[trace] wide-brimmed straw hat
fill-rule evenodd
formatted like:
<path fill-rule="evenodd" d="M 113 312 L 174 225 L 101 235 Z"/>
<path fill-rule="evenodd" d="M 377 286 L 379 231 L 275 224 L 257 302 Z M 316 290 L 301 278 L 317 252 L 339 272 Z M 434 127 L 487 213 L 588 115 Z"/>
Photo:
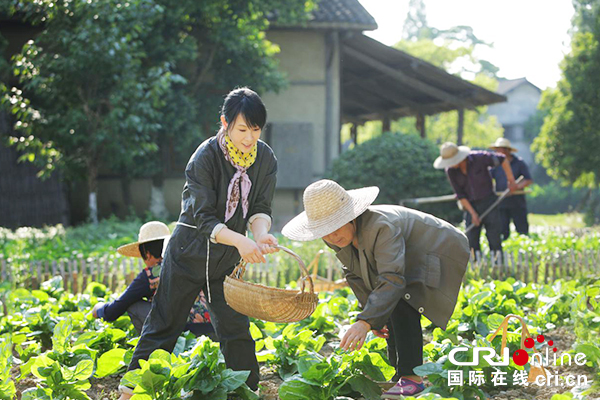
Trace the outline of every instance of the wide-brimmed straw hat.
<path fill-rule="evenodd" d="M 145 243 L 157 240 L 166 239 L 170 237 L 170 232 L 167 225 L 159 221 L 151 221 L 141 226 L 139 233 L 137 242 L 127 244 L 122 246 L 117 249 L 117 252 L 125 256 L 132 257 L 142 257 L 142 256 L 139 250 L 139 244 Z"/>
<path fill-rule="evenodd" d="M 489 147 L 493 149 L 500 148 L 506 148 L 511 150 L 511 152 L 517 152 L 518 150 L 512 146 L 510 140 L 505 138 L 499 138 Z"/>
<path fill-rule="evenodd" d="M 435 160 L 433 164 L 434 168 L 439 169 L 444 169 L 448 167 L 454 166 L 462 161 L 468 156 L 470 152 L 470 148 L 466 146 L 458 146 L 454 143 L 450 142 L 445 142 L 440 148 L 440 156 Z"/>
<path fill-rule="evenodd" d="M 308 241 L 321 238 L 335 231 L 362 214 L 375 200 L 379 192 L 379 188 L 374 186 L 351 190 L 346 190 L 336 182 L 329 180 L 320 180 L 308 186 L 304 192 L 303 199 L 305 211 L 300 214 L 286 224 L 282 230 L 283 235 L 293 240 Z"/>

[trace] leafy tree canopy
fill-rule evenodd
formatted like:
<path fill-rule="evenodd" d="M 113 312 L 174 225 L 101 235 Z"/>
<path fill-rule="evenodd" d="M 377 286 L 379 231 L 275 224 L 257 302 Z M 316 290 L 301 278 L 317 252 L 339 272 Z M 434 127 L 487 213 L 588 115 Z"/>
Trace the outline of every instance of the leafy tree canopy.
<path fill-rule="evenodd" d="M 593 2 L 586 0 L 574 0 L 576 14 L 573 20 L 574 26 L 570 53 L 566 55 L 561 65 L 562 77 L 555 90 L 548 90 L 543 93 L 540 109 L 547 110 L 541 132 L 534 142 L 534 149 L 537 153 L 536 158 L 547 170 L 551 177 L 582 186 L 597 186 L 600 175 L 600 159 L 596 150 L 600 147 L 600 98 L 597 91 L 600 86 L 600 8 L 597 1 Z"/>

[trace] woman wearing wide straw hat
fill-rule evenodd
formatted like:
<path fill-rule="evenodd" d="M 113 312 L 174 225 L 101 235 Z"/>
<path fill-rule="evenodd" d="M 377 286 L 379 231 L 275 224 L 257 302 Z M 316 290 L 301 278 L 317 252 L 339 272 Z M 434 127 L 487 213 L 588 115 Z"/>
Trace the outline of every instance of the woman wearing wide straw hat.
<path fill-rule="evenodd" d="M 126 312 L 129 316 L 137 332 L 141 333 L 143 324 L 151 309 L 151 302 L 159 283 L 159 276 L 161 267 L 164 244 L 170 238 L 170 231 L 166 224 L 158 221 L 151 221 L 141 226 L 138 237 L 138 241 L 121 246 L 116 250 L 119 254 L 129 257 L 143 258 L 145 267 L 136 277 L 118 299 L 108 303 L 97 303 L 92 310 L 92 315 L 96 318 L 101 318 L 107 321 L 114 321 Z M 202 292 L 191 310 L 184 330 L 193 332 L 196 336 L 212 334 L 213 330 Z"/>
<path fill-rule="evenodd" d="M 445 169 L 448 178 L 453 189 L 465 212 L 465 221 L 467 227 L 475 225 L 467 234 L 471 248 L 476 252 L 480 250 L 480 239 L 481 225 L 485 226 L 490 250 L 502 252 L 501 229 L 502 225 L 500 214 L 497 208 L 493 208 L 482 220 L 480 216 L 493 205 L 497 198 L 494 191 L 490 168 L 501 166 L 505 173 L 508 181 L 508 188 L 514 191 L 517 187 L 510 165 L 503 154 L 486 151 L 472 151 L 466 146 L 459 146 L 450 142 L 446 142 L 440 148 L 440 156 L 434 161 L 433 166 L 437 169 Z"/>
<path fill-rule="evenodd" d="M 322 180 L 308 186 L 303 197 L 305 210 L 283 228 L 282 233 L 289 239 L 307 241 L 321 238 L 336 254 L 342 264 L 347 281 L 364 309 L 342 339 L 340 346 L 346 350 L 360 349 L 369 330 L 373 330 L 376 335 L 387 338 L 390 361 L 396 366 L 398 383 L 381 397 L 393 399 L 415 394 L 424 389 L 422 379 L 414 374 L 413 368 L 422 364 L 422 334 L 420 322 L 421 313 L 444 330 L 454 309 L 469 257 L 468 242 L 464 234 L 447 222 L 425 213 L 399 206 L 387 205 L 371 206 L 380 191 L 376 186 L 347 191 L 334 181 Z"/>
<path fill-rule="evenodd" d="M 270 246 L 278 244 L 276 238 L 268 233 L 271 225 L 271 204 L 276 184 L 277 161 L 270 147 L 259 139 L 266 120 L 266 109 L 259 95 L 246 87 L 230 91 L 225 99 L 221 112 L 221 128 L 217 134 L 203 142 L 190 158 L 185 171 L 186 182 L 182 194 L 182 210 L 165 254 L 161 279 L 150 314 L 144 325 L 141 337 L 135 349 L 129 369 L 139 368 L 139 359 L 146 359 L 157 348 L 172 350 L 185 324 L 186 315 L 201 288 L 206 295 L 211 318 L 227 365 L 230 369 L 251 371 L 246 382 L 251 389 L 256 390 L 259 382 L 259 368 L 255 352 L 255 344 L 249 331 L 249 319 L 228 306 L 224 298 L 223 283 L 225 276 L 231 273 L 241 258 L 248 263 L 266 262 L 263 254 L 277 251 Z M 127 399 L 131 395 L 123 387 L 121 399 Z M 254 241 L 245 235 L 247 229 L 253 233 Z"/>

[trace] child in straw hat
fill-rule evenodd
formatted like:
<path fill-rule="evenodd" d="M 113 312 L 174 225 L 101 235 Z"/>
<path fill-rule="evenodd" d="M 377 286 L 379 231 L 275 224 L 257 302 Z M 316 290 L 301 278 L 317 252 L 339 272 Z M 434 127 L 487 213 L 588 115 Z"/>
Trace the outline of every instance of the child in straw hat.
<path fill-rule="evenodd" d="M 166 224 L 158 221 L 152 221 L 142 225 L 139 232 L 138 241 L 119 247 L 116 251 L 124 256 L 142 258 L 146 267 L 141 271 L 118 299 L 108 303 L 97 303 L 93 309 L 92 313 L 95 318 L 101 318 L 107 321 L 114 321 L 127 311 L 137 332 L 141 333 L 143 324 L 150 311 L 152 299 L 159 283 L 159 275 L 161 267 L 164 243 L 170 236 L 170 231 Z M 213 330 L 202 291 L 191 310 L 184 330 L 193 332 L 196 336 L 212 334 Z"/>
<path fill-rule="evenodd" d="M 454 309 L 469 257 L 468 241 L 464 234 L 447 222 L 425 213 L 395 205 L 372 205 L 379 192 L 377 186 L 347 191 L 334 181 L 322 180 L 307 186 L 303 196 L 305 211 L 296 217 L 283 228 L 282 233 L 290 239 L 305 241 L 321 239 L 334 250 L 343 267 L 346 279 L 359 301 L 363 310 L 341 340 L 340 347 L 346 350 L 361 349 L 369 330 L 388 340 L 389 359 L 396 368 L 398 383 L 381 397 L 395 399 L 424 391 L 423 380 L 412 370 L 423 363 L 422 334 L 420 320 L 422 314 L 438 326 L 445 329 Z"/>
<path fill-rule="evenodd" d="M 228 306 L 224 297 L 223 283 L 226 275 L 230 274 L 241 258 L 248 263 L 266 262 L 264 255 L 277 250 L 270 246 L 277 245 L 276 237 L 268 233 L 271 225 L 271 204 L 276 184 L 277 161 L 271 148 L 259 139 L 266 120 L 266 109 L 259 95 L 246 87 L 230 91 L 225 99 L 221 113 L 221 128 L 217 134 L 203 142 L 190 158 L 185 171 L 186 181 L 182 195 L 182 211 L 165 253 L 160 284 L 128 369 L 139 368 L 139 359 L 146 359 L 156 349 L 172 350 L 185 325 L 188 311 L 200 289 L 206 294 L 211 317 L 227 366 L 232 369 L 250 371 L 246 382 L 252 390 L 258 390 L 259 368 L 255 352 L 255 345 L 249 330 L 249 319 Z M 132 394 L 131 388 L 121 387 L 121 400 L 128 399 Z M 247 230 L 252 231 L 255 241 L 245 235 Z"/>

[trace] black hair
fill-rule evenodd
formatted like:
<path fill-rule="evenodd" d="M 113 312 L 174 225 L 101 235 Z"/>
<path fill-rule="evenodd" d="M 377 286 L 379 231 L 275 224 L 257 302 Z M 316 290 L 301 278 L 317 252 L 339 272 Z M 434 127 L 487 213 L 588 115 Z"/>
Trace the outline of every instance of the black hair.
<path fill-rule="evenodd" d="M 249 127 L 256 127 L 263 129 L 266 123 L 267 115 L 266 108 L 262 100 L 256 92 L 246 87 L 233 89 L 226 97 L 222 106 L 221 113 L 225 118 L 225 120 L 228 124 L 230 130 L 238 115 L 242 115 Z"/>
<path fill-rule="evenodd" d="M 139 244 L 139 250 L 141 254 L 143 259 L 146 260 L 146 256 L 149 251 L 151 256 L 158 259 L 161 258 L 162 254 L 164 239 L 160 239 L 156 240 Z"/>

